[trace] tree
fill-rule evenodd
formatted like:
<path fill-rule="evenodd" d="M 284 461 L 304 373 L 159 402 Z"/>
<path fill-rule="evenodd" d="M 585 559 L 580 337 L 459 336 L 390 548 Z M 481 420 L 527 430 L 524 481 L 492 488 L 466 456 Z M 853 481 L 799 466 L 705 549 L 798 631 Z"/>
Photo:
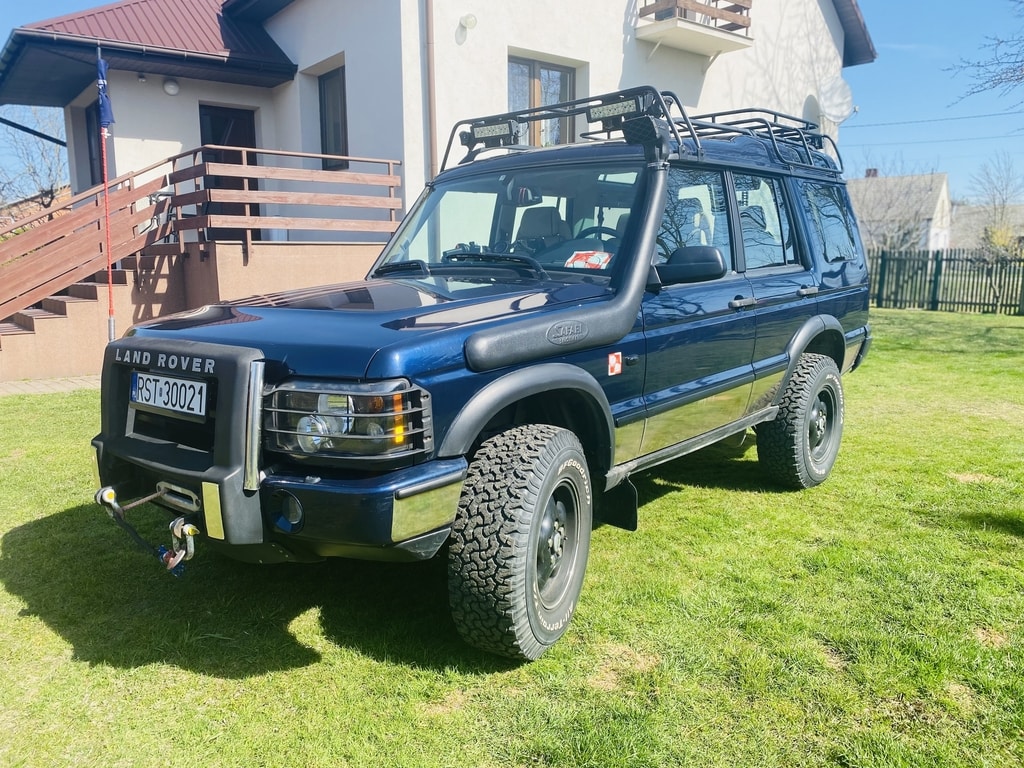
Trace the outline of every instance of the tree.
<path fill-rule="evenodd" d="M 962 59 L 956 69 L 969 75 L 972 83 L 964 97 L 991 90 L 997 90 L 1007 95 L 1024 85 L 1024 27 L 1007 37 L 991 37 L 988 42 L 982 49 L 987 55 L 983 58 L 975 60 Z M 1010 0 L 1014 7 L 1014 14 L 1024 18 L 1024 0 Z"/>
<path fill-rule="evenodd" d="M 985 273 L 993 301 L 993 311 L 998 312 L 1003 292 L 1000 276 L 1006 261 L 1020 255 L 1019 236 L 1013 225 L 1011 209 L 1024 195 L 1024 175 L 1015 166 L 1011 156 L 1005 152 L 996 154 L 983 164 L 971 180 L 971 190 L 982 213 L 982 247 L 978 265 Z"/>
<path fill-rule="evenodd" d="M 1024 197 L 1024 174 L 1016 168 L 1011 156 L 1006 151 L 994 154 L 991 159 L 985 162 L 971 178 L 971 187 L 972 195 L 983 212 L 983 240 L 986 245 L 997 249 L 1010 250 L 1016 246 L 1017 237 L 1013 230 L 1010 213 L 1012 207 Z"/>
<path fill-rule="evenodd" d="M 6 204 L 30 199 L 46 210 L 51 207 L 60 191 L 68 182 L 67 153 L 65 147 L 6 125 L 2 125 L 3 142 L 6 153 L 0 159 L 0 203 Z M 56 110 L 33 108 L 4 109 L 3 118 L 30 127 L 39 132 L 58 139 L 64 140 L 64 125 L 61 113 Z"/>

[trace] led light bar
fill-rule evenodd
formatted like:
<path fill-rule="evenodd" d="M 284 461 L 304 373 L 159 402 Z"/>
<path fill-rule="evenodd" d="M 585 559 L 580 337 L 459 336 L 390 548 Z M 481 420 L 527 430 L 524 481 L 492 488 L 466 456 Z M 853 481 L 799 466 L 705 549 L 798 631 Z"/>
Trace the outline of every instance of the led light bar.
<path fill-rule="evenodd" d="M 499 139 L 512 139 L 515 133 L 516 124 L 512 121 L 504 121 L 500 123 L 477 125 L 471 127 L 472 138 L 477 141 L 485 141 Z"/>
<path fill-rule="evenodd" d="M 611 118 L 618 117 L 637 115 L 641 113 L 639 101 L 635 96 L 630 98 L 587 108 L 587 118 L 590 123 L 607 120 Z"/>

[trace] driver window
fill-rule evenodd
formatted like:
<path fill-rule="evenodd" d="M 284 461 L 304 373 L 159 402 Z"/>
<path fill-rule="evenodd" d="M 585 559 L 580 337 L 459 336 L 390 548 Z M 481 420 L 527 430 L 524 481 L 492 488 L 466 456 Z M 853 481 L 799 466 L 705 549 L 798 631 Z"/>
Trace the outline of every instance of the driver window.
<path fill-rule="evenodd" d="M 669 260 L 673 252 L 679 248 L 691 246 L 716 246 L 729 261 L 731 254 L 731 246 L 726 208 L 726 198 L 723 177 L 719 172 L 672 167 L 669 172 L 668 197 L 658 239 L 658 257 L 661 262 Z"/>

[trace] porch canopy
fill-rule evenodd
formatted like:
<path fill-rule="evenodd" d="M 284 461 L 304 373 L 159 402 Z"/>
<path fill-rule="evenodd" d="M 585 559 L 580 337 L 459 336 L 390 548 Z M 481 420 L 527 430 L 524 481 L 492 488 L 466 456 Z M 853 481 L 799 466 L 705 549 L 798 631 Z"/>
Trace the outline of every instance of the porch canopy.
<path fill-rule="evenodd" d="M 111 69 L 178 78 L 187 78 L 251 86 L 274 87 L 294 78 L 297 68 L 260 24 L 269 10 L 278 10 L 287 4 L 279 0 L 276 4 L 214 0 L 126 0 L 87 11 L 55 18 L 14 29 L 0 53 L 0 104 L 65 107 L 95 81 L 97 44 Z"/>

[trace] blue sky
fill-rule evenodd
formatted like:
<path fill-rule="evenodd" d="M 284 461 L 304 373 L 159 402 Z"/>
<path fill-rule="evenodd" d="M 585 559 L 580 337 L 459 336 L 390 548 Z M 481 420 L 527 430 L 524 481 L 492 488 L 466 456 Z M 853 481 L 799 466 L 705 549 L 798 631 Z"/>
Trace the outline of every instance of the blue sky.
<path fill-rule="evenodd" d="M 849 176 L 862 175 L 866 167 L 878 167 L 881 173 L 948 172 L 954 199 L 970 196 L 972 175 L 997 152 L 1009 153 L 1019 174 L 1024 174 L 1024 87 L 1009 95 L 993 92 L 962 98 L 971 85 L 968 76 L 950 70 L 962 59 L 984 58 L 986 40 L 998 36 L 1007 37 L 1024 29 L 1024 18 L 1013 13 L 1014 5 L 1008 0 L 866 0 L 858 0 L 879 57 L 874 63 L 848 68 L 844 72 L 859 111 L 842 125 L 840 143 Z"/>
<path fill-rule="evenodd" d="M 970 80 L 949 70 L 960 60 L 983 57 L 986 40 L 999 35 L 1005 36 L 1024 28 L 1024 18 L 1014 15 L 1011 0 L 858 0 L 879 55 L 874 63 L 844 69 L 844 76 L 851 86 L 858 112 L 845 122 L 839 137 L 849 176 L 861 176 L 867 167 L 877 167 L 884 174 L 948 172 L 953 196 L 961 199 L 971 194 L 971 178 L 980 166 L 1000 151 L 1010 154 L 1019 172 L 1024 173 L 1024 88 L 1009 96 L 993 92 L 962 99 Z M 9 3 L 2 21 L 8 28 L 102 5 L 88 0 L 39 0 L 29 3 Z M 779 2 L 785 0 L 757 0 L 761 2 Z"/>

